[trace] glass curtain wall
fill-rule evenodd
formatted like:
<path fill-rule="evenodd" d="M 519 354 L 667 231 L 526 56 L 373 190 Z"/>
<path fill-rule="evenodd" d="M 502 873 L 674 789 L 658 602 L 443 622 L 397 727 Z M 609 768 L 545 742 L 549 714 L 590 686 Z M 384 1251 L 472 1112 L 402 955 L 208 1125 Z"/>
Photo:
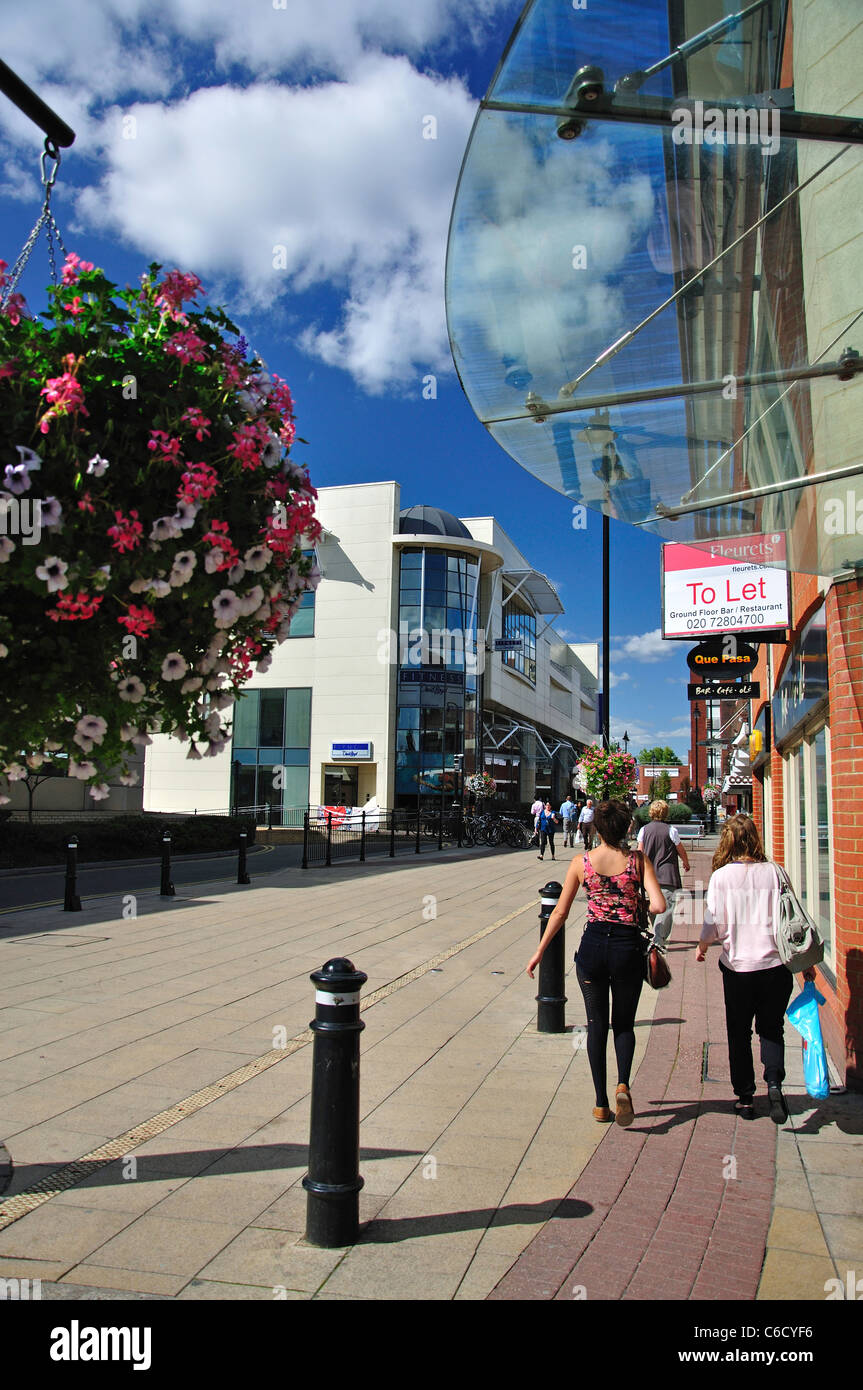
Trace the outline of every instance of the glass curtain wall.
<path fill-rule="evenodd" d="M 239 697 L 233 708 L 231 809 L 257 808 L 265 815 L 265 807 L 271 807 L 273 824 L 293 824 L 297 816 L 289 814 L 308 807 L 311 688 L 249 690 Z"/>
<path fill-rule="evenodd" d="M 463 752 L 465 776 L 476 770 L 478 682 L 482 655 L 477 652 L 479 625 L 479 561 L 467 554 L 415 547 L 402 550 L 400 562 L 399 631 L 395 801 L 396 807 L 415 805 L 418 797 L 444 799 L 447 805 L 458 792 L 454 754 Z"/>

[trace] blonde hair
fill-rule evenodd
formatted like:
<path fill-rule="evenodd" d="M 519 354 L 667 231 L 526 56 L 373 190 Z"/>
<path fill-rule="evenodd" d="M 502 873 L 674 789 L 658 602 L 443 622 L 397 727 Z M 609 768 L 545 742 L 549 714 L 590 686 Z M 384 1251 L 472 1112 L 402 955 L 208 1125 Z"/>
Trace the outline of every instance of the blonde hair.
<path fill-rule="evenodd" d="M 714 871 L 724 866 L 733 860 L 745 857 L 758 862 L 766 862 L 767 859 L 758 829 L 751 817 L 737 813 L 726 821 L 721 831 L 719 845 L 713 857 L 712 866 Z"/>
<path fill-rule="evenodd" d="M 649 815 L 652 820 L 664 821 L 667 820 L 669 808 L 667 800 L 661 799 L 656 799 L 649 805 Z"/>

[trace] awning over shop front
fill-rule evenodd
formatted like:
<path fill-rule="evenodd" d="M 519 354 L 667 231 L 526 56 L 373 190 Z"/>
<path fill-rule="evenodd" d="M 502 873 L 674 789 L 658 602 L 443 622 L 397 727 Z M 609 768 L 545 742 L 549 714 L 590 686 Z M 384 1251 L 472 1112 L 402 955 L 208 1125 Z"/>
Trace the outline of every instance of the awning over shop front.
<path fill-rule="evenodd" d="M 507 602 L 518 594 L 522 594 L 528 599 L 537 614 L 546 615 L 552 614 L 557 615 L 563 614 L 565 610 L 555 589 L 546 576 L 533 569 L 504 569 L 502 573 L 504 579 L 512 586 L 512 590 L 503 602 Z"/>
<path fill-rule="evenodd" d="M 859 90 L 820 98 L 811 80 L 807 110 L 797 89 L 790 85 L 789 5 L 782 0 L 610 0 L 577 8 L 568 0 L 529 0 L 477 116 L 454 204 L 447 263 L 447 315 L 454 358 L 469 401 L 492 435 L 524 468 L 569 498 L 670 539 L 697 545 L 728 536 L 784 532 L 787 568 L 830 575 L 863 563 L 863 540 L 853 526 L 832 530 L 812 522 L 863 480 L 858 428 L 849 430 L 852 410 L 863 427 L 863 358 L 863 301 L 858 289 L 825 278 L 823 252 L 836 245 L 836 202 L 822 194 L 845 179 L 847 236 L 860 238 L 863 123 L 848 115 Z"/>

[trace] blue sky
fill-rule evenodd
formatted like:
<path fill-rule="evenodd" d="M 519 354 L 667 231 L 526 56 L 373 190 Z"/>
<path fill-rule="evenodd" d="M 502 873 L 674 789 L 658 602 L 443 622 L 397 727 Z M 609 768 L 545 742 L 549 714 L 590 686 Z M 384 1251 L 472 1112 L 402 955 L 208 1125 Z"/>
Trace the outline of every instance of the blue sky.
<path fill-rule="evenodd" d="M 403 504 L 429 503 L 465 516 L 494 514 L 531 562 L 556 584 L 567 613 L 554 624 L 569 641 L 598 641 L 601 635 L 601 520 L 591 511 L 587 531 L 573 530 L 571 502 L 524 472 L 488 435 L 463 396 L 447 347 L 443 275 L 449 212 L 473 117 L 522 6 L 513 0 L 283 0 L 104 0 L 38 0 L 4 16 L 4 58 L 77 132 L 76 143 L 63 156 L 54 207 L 67 246 L 120 282 L 134 282 L 152 259 L 201 275 L 212 303 L 223 303 L 270 368 L 286 378 L 294 392 L 299 432 L 309 443 L 295 448 L 317 487 L 394 478 L 401 482 Z M 635 747 L 670 743 L 683 758 L 688 748 L 685 643 L 660 643 L 660 541 L 622 523 L 612 522 L 612 736 L 628 729 Z M 38 212 L 41 134 L 0 97 L 0 179 L 4 232 L 0 255 L 11 265 Z M 34 311 L 49 271 L 43 243 L 22 286 Z M 436 116 L 437 140 L 422 139 L 423 117 Z M 437 399 L 423 399 L 423 378 L 436 376 Z"/>

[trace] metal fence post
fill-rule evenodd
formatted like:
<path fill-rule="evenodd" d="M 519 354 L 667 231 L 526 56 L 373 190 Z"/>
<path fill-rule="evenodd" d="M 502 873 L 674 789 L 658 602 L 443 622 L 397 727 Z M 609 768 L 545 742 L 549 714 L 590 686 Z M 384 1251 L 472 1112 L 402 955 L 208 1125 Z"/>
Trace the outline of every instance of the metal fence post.
<path fill-rule="evenodd" d="M 246 859 L 247 837 L 247 832 L 240 832 L 239 841 L 239 849 L 238 872 L 237 883 L 240 885 L 248 885 L 251 881 L 247 869 Z"/>
<path fill-rule="evenodd" d="M 365 810 L 363 809 L 361 813 L 361 831 L 360 854 L 360 861 L 361 863 L 365 862 Z"/>
<path fill-rule="evenodd" d="M 395 855 L 395 809 L 390 811 L 390 838 L 389 857 L 394 859 Z"/>
<path fill-rule="evenodd" d="M 438 815 L 439 822 L 438 831 L 438 848 L 439 852 L 442 851 L 443 845 L 443 813 L 442 808 L 438 808 Z"/>
<path fill-rule="evenodd" d="M 67 838 L 67 853 L 64 900 L 64 911 L 78 911 L 82 910 L 81 900 L 77 892 L 77 850 L 78 844 L 77 837 L 73 835 Z"/>
<path fill-rule="evenodd" d="M 163 835 L 162 842 L 161 877 L 160 896 L 165 897 L 175 896 L 175 889 L 171 879 L 171 867 L 170 860 L 171 838 L 170 833 L 166 831 Z"/>
<path fill-rule="evenodd" d="M 302 869 L 308 869 L 309 863 L 308 857 L 309 843 L 309 811 L 304 812 L 303 829 L 303 846 Z"/>
<path fill-rule="evenodd" d="M 419 801 L 418 803 L 417 811 L 416 834 L 415 853 L 420 854 L 420 818 Z"/>
<path fill-rule="evenodd" d="M 331 853 L 332 839 L 332 812 L 327 812 L 327 836 L 325 866 L 329 867 L 332 863 Z"/>
<path fill-rule="evenodd" d="M 360 989 L 369 977 L 346 958 L 334 958 L 309 976 L 316 986 L 316 1016 L 310 1026 L 314 1034 L 308 1172 L 301 1184 L 307 1193 L 306 1242 L 324 1248 L 337 1248 L 356 1243 L 359 1226 L 359 1192 L 364 1183 L 359 1174 L 359 1100 L 360 1034 L 365 1025 L 360 1019 Z"/>
<path fill-rule="evenodd" d="M 561 1033 L 565 1031 L 565 1013 L 566 997 L 564 993 L 565 967 L 565 927 L 562 927 L 549 945 L 540 963 L 537 1000 L 537 1031 L 541 1033 Z M 562 885 L 556 881 L 551 881 L 540 889 L 541 898 L 540 915 L 540 938 L 544 932 L 549 918 L 557 904 L 562 892 Z"/>

